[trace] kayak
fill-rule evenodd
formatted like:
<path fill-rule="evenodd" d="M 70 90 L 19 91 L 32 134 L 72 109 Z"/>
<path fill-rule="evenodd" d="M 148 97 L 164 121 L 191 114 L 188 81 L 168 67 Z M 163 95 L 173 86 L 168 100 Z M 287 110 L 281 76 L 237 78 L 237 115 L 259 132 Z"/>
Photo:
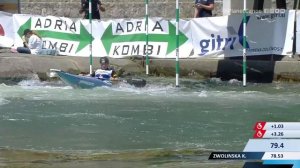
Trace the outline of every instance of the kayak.
<path fill-rule="evenodd" d="M 97 87 L 109 87 L 113 86 L 113 83 L 119 83 L 117 82 L 121 80 L 116 81 L 108 80 L 104 80 L 89 76 L 77 75 L 66 72 L 61 70 L 55 69 L 50 69 L 50 77 L 58 76 L 63 82 L 73 87 L 74 88 L 78 88 L 87 89 Z M 132 79 L 124 80 L 122 81 L 125 82 L 136 87 L 144 87 L 146 84 L 146 80 L 138 78 L 130 78 Z"/>
<path fill-rule="evenodd" d="M 57 69 L 50 69 L 51 74 L 52 73 L 55 73 L 62 81 L 71 86 L 75 88 L 81 88 L 85 89 L 88 88 L 101 87 L 105 86 L 107 87 L 111 87 L 112 85 L 111 81 L 109 80 L 101 80 L 94 77 L 78 75 L 71 74 Z M 50 75 L 53 76 L 54 76 L 54 74 Z"/>

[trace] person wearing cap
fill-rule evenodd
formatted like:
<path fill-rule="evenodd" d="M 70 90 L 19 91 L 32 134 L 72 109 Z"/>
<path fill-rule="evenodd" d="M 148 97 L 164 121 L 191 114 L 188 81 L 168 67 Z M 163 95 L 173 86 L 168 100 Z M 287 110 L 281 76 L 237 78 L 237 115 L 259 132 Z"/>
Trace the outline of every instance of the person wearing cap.
<path fill-rule="evenodd" d="M 117 78 L 116 73 L 114 69 L 109 63 L 109 59 L 106 57 L 101 57 L 99 61 L 100 65 L 100 69 L 97 69 L 93 75 L 91 75 L 99 79 L 106 80 L 116 80 Z"/>
<path fill-rule="evenodd" d="M 22 38 L 24 47 L 18 47 L 17 50 L 18 53 L 34 54 L 35 55 L 39 54 L 40 55 L 57 55 L 58 53 L 58 51 L 54 49 L 43 49 L 42 46 L 42 39 L 38 34 L 33 31 L 29 29 L 25 29 Z M 26 38 L 27 40 L 28 38 L 28 43 L 25 42 L 27 42 Z"/>
<path fill-rule="evenodd" d="M 28 38 L 28 42 L 27 47 L 19 47 L 17 48 L 17 52 L 21 53 L 34 54 L 38 54 L 38 53 L 42 48 L 42 41 L 40 36 L 35 33 L 31 30 L 29 29 L 25 29 L 23 35 L 25 36 L 24 39 Z M 23 44 L 25 45 L 24 42 Z"/>

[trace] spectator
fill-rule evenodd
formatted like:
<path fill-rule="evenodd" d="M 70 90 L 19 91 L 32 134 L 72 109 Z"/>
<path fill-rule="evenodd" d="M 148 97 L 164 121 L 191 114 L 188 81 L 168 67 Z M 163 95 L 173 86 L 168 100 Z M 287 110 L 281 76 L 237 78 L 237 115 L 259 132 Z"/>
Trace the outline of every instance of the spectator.
<path fill-rule="evenodd" d="M 211 17 L 212 15 L 212 11 L 214 8 L 214 0 L 195 0 L 195 4 L 194 8 L 195 6 L 194 18 L 203 17 Z"/>
<path fill-rule="evenodd" d="M 286 0 L 276 0 L 276 5 L 278 9 L 287 9 L 287 7 Z"/>
<path fill-rule="evenodd" d="M 254 0 L 253 10 L 263 11 L 264 7 L 264 0 Z M 276 8 L 279 9 L 287 9 L 286 2 L 286 0 L 276 0 Z M 294 6 L 296 5 L 296 0 L 295 1 Z"/>
<path fill-rule="evenodd" d="M 37 54 L 42 55 L 57 55 L 57 51 L 53 49 L 42 49 L 42 40 L 40 36 L 36 33 L 29 29 L 25 29 L 27 30 L 24 30 L 23 36 L 22 38 L 24 46 L 22 47 L 18 47 L 17 50 L 18 53 L 34 54 L 37 55 Z M 25 39 L 28 39 L 28 44 L 26 44 L 27 40 Z"/>
<path fill-rule="evenodd" d="M 100 0 L 91 0 L 92 10 L 91 8 L 92 12 L 92 19 L 98 19 L 102 18 L 100 16 L 100 11 L 103 12 L 105 12 L 105 9 L 102 4 Z M 81 14 L 83 14 L 83 19 L 89 19 L 89 0 L 81 0 L 81 8 L 79 12 Z"/>
<path fill-rule="evenodd" d="M 24 34 L 22 37 L 23 45 L 23 47 L 29 48 L 28 44 L 28 40 L 29 40 Z"/>
<path fill-rule="evenodd" d="M 35 33 L 31 30 L 29 29 L 25 29 L 22 38 L 24 47 L 19 47 L 17 48 L 17 52 L 21 53 L 32 54 L 37 54 L 38 52 L 42 47 L 42 41 L 40 36 Z M 27 40 L 28 38 L 28 42 L 27 44 Z"/>

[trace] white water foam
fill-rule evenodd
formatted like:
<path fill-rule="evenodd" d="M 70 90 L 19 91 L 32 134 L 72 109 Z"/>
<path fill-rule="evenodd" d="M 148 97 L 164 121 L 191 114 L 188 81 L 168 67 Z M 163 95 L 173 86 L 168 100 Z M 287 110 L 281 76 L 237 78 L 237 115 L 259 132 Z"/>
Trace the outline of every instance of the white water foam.
<path fill-rule="evenodd" d="M 147 84 L 145 87 L 139 88 L 133 86 L 125 83 L 123 83 L 118 86 L 119 87 L 113 88 L 111 89 L 114 91 L 118 91 L 131 93 L 140 94 L 155 95 L 168 94 L 173 92 L 177 90 L 173 85 L 161 85 Z"/>
<path fill-rule="evenodd" d="M 128 98 L 132 96 L 143 96 L 139 98 L 143 98 L 148 96 L 169 97 L 180 97 L 190 99 L 197 98 L 206 99 L 210 99 L 214 98 L 217 99 L 226 97 L 225 102 L 235 100 L 252 100 L 273 99 L 278 97 L 268 91 L 277 90 L 277 88 L 266 90 L 264 85 L 256 84 L 251 84 L 246 87 L 242 87 L 240 81 L 233 79 L 227 82 L 223 82 L 218 78 L 212 78 L 208 84 L 204 83 L 199 83 L 199 81 L 185 81 L 188 86 L 186 88 L 183 83 L 179 88 L 176 88 L 173 83 L 167 80 L 161 79 L 158 80 L 154 79 L 149 80 L 149 81 L 145 87 L 139 88 L 133 86 L 125 83 L 121 83 L 115 87 L 109 88 L 102 87 L 91 89 L 74 89 L 70 86 L 66 86 L 62 81 L 49 82 L 40 81 L 34 78 L 29 80 L 20 81 L 17 86 L 7 86 L 1 83 L 0 87 L 5 87 L 5 89 L 0 89 L 0 98 L 20 97 L 25 99 L 34 100 L 89 100 L 114 99 L 118 97 Z M 10 102 L 2 100 L 1 104 Z M 194 87 L 197 83 L 200 87 Z M 294 97 L 300 97 L 297 93 Z"/>
<path fill-rule="evenodd" d="M 6 98 L 0 98 L 0 106 L 7 104 L 11 103 L 9 102 L 11 101 L 4 99 Z"/>
<path fill-rule="evenodd" d="M 211 78 L 209 81 L 213 83 L 222 83 L 222 80 L 219 78 Z"/>
<path fill-rule="evenodd" d="M 228 81 L 229 84 L 236 85 L 241 85 L 242 83 L 243 82 L 236 79 L 232 79 Z"/>
<path fill-rule="evenodd" d="M 184 142 L 179 142 L 178 141 L 174 142 L 165 142 L 165 144 L 169 145 L 176 146 L 177 149 L 200 149 L 204 151 L 210 150 L 211 149 L 206 149 L 205 146 L 205 144 L 201 143 Z"/>
<path fill-rule="evenodd" d="M 207 93 L 208 92 L 204 90 L 202 91 L 199 93 L 198 92 L 198 97 L 208 97 Z"/>
<path fill-rule="evenodd" d="M 31 120 L 25 119 L 19 119 L 11 118 L 7 118 L 3 120 L 12 121 L 27 121 L 27 122 Z"/>
<path fill-rule="evenodd" d="M 8 86 L 4 83 L 2 83 L 1 82 L 0 87 L 6 87 Z"/>
<path fill-rule="evenodd" d="M 30 79 L 28 80 L 23 80 L 18 83 L 18 85 L 22 87 L 22 88 L 31 89 L 48 88 L 57 88 L 70 89 L 73 87 L 67 86 L 61 81 L 49 82 L 45 81 L 41 81 L 37 79 Z"/>
<path fill-rule="evenodd" d="M 102 113 L 90 114 L 92 113 L 72 113 L 68 114 L 63 114 L 61 115 L 67 118 L 79 118 L 77 117 L 84 118 L 96 118 L 111 119 L 119 119 L 121 118 L 113 115 L 109 115 Z"/>

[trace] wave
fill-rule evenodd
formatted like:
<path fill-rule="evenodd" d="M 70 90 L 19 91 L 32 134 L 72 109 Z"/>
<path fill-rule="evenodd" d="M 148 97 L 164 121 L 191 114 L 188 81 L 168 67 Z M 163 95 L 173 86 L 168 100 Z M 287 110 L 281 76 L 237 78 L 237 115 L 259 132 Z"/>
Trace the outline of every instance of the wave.
<path fill-rule="evenodd" d="M 133 167 L 131 168 L 149 167 L 166 168 L 177 167 L 188 168 L 193 167 L 212 168 L 210 167 L 219 168 L 227 167 L 236 168 L 241 168 L 244 162 L 240 161 L 209 161 L 208 158 L 210 151 L 198 149 L 182 149 L 178 150 L 158 149 L 145 150 L 127 151 L 116 152 L 114 151 L 104 151 L 100 152 L 94 151 L 57 151 L 51 152 L 43 151 L 21 150 L 2 148 L 0 151 L 2 155 L 0 166 L 11 167 L 23 167 L 25 164 L 29 167 L 43 167 L 51 165 L 51 167 L 116 167 Z"/>
<path fill-rule="evenodd" d="M 1 98 L 0 96 L 0 106 L 5 105 L 10 103 L 10 101 L 4 98 Z"/>
<path fill-rule="evenodd" d="M 9 121 L 16 121 L 14 122 L 19 121 L 24 121 L 28 122 L 32 120 L 24 119 L 20 119 L 12 118 L 4 117 L 3 121 L 4 120 Z"/>
<path fill-rule="evenodd" d="M 38 79 L 30 79 L 28 80 L 24 80 L 20 81 L 17 85 L 23 87 L 21 88 L 32 89 L 49 88 L 69 88 L 69 89 L 72 87 L 67 86 L 61 81 L 41 81 Z"/>
<path fill-rule="evenodd" d="M 51 151 L 25 150 L 27 149 L 14 149 L 7 147 L 2 147 L 0 150 L 1 153 L 14 153 L 16 157 L 23 158 L 19 156 L 24 155 L 24 159 L 32 158 L 32 160 L 37 159 L 44 159 L 46 160 L 50 158 L 54 159 L 63 160 L 82 160 L 80 161 L 87 160 L 125 160 L 130 161 L 147 160 L 153 159 L 176 158 L 181 158 L 185 156 L 208 156 L 214 150 L 200 149 L 143 149 L 134 150 L 120 151 L 97 151 L 89 150 L 61 151 L 57 150 Z"/>
<path fill-rule="evenodd" d="M 147 85 L 142 88 L 137 88 L 128 84 L 124 83 L 111 88 L 80 89 L 74 89 L 66 85 L 61 81 L 41 81 L 37 79 L 24 80 L 18 83 L 18 85 L 8 86 L 4 84 L 0 85 L 0 94 L 0 98 L 10 98 L 8 97 L 16 98 L 20 97 L 25 99 L 34 100 L 98 100 L 105 99 L 109 97 L 112 99 L 122 98 L 135 98 L 139 97 L 142 98 L 150 96 L 151 97 L 172 97 L 176 98 L 180 97 L 190 99 L 209 99 L 214 98 L 218 99 L 224 97 L 229 100 L 244 99 L 262 99 L 266 98 L 268 100 L 281 99 L 283 94 L 287 97 L 292 97 L 299 98 L 300 94 L 294 91 L 299 89 L 300 85 L 287 85 L 275 83 L 276 84 L 263 84 L 249 83 L 247 87 L 242 87 L 241 82 L 235 79 L 228 81 L 222 81 L 218 78 L 213 78 L 209 80 L 203 80 L 181 79 L 180 82 L 180 87 L 175 87 L 175 80 L 171 78 L 147 78 Z M 285 90 L 291 90 L 288 92 Z"/>

